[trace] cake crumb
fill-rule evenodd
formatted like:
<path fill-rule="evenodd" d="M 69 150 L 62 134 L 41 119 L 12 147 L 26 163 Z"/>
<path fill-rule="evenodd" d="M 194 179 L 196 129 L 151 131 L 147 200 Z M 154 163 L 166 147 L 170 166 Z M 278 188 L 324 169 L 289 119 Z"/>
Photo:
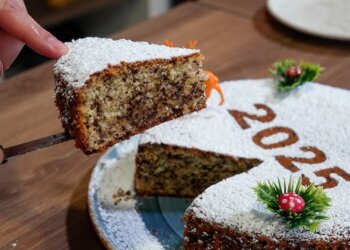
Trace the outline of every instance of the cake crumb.
<path fill-rule="evenodd" d="M 125 190 L 121 188 L 118 188 L 118 190 L 112 196 L 114 203 L 115 207 L 123 201 L 127 201 L 134 198 L 134 196 L 130 190 Z"/>

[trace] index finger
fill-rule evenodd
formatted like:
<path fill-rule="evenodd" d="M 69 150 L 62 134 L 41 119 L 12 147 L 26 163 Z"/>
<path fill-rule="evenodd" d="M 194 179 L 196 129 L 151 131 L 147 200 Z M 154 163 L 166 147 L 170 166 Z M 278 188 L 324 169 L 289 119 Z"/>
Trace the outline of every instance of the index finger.
<path fill-rule="evenodd" d="M 63 43 L 58 40 L 51 34 L 40 26 L 26 11 L 25 7 L 19 1 L 15 0 L 8 0 L 3 2 L 0 6 L 0 20 L 1 28 L 3 29 L 8 33 L 25 43 L 29 47 L 38 53 L 51 58 L 58 58 L 67 53 L 68 49 Z"/>

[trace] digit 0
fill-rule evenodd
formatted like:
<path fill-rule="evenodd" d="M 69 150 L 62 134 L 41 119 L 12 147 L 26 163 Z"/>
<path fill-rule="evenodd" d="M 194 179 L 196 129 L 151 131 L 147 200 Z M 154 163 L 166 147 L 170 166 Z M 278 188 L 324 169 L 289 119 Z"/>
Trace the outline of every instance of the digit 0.
<path fill-rule="evenodd" d="M 298 137 L 296 133 L 291 129 L 286 127 L 271 127 L 273 128 L 268 128 L 263 130 L 259 132 L 255 135 L 252 138 L 255 144 L 265 149 L 270 149 L 283 147 L 291 145 L 297 142 L 298 141 Z M 263 139 L 271 136 L 273 135 L 280 134 L 282 133 L 287 134 L 287 138 L 278 142 L 272 143 L 265 143 L 264 144 Z"/>

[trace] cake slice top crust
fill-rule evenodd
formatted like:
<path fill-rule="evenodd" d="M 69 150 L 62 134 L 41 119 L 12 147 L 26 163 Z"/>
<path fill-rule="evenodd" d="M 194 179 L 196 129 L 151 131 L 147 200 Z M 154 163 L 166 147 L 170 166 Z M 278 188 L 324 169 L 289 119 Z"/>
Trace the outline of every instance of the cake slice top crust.
<path fill-rule="evenodd" d="M 58 60 L 54 67 L 54 74 L 59 76 L 73 88 L 77 88 L 82 87 L 92 74 L 101 71 L 109 66 L 117 66 L 124 62 L 125 63 L 129 63 L 140 62 L 157 59 L 169 59 L 177 57 L 187 56 L 201 52 L 195 49 L 175 48 L 171 48 L 164 45 L 150 44 L 146 42 L 135 42 L 123 39 L 115 40 L 105 38 L 89 37 L 86 38 L 75 40 L 66 43 L 69 49 L 69 52 Z"/>
<path fill-rule="evenodd" d="M 206 104 L 208 108 L 196 114 L 191 114 L 180 119 L 162 124 L 147 131 L 141 138 L 141 143 L 160 143 L 197 149 L 245 158 L 258 158 L 263 162 L 246 173 L 236 175 L 210 187 L 201 195 L 195 199 L 189 210 L 198 217 L 207 221 L 230 227 L 241 232 L 267 236 L 275 239 L 324 240 L 328 241 L 350 239 L 350 208 L 348 198 L 350 191 L 350 125 L 350 101 L 350 92 L 345 90 L 314 83 L 309 83 L 288 93 L 278 93 L 272 80 L 266 79 L 225 82 L 221 84 L 226 100 L 223 106 L 217 106 L 219 98 L 215 92 Z M 304 175 L 303 180 L 323 186 L 327 194 L 332 200 L 332 207 L 326 212 L 330 219 L 322 223 L 315 234 L 298 229 L 289 231 L 285 223 L 259 203 L 253 189 L 259 181 L 275 181 L 279 178 L 289 179 L 292 174 L 296 177 Z"/>

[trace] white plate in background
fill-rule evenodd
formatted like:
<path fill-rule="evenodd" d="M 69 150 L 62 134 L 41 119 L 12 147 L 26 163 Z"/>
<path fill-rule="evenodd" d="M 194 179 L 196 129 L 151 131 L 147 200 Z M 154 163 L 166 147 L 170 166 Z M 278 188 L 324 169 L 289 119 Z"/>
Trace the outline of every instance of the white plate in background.
<path fill-rule="evenodd" d="M 350 0 L 268 0 L 267 7 L 270 13 L 280 22 L 296 30 L 309 34 L 332 39 L 350 41 Z"/>

